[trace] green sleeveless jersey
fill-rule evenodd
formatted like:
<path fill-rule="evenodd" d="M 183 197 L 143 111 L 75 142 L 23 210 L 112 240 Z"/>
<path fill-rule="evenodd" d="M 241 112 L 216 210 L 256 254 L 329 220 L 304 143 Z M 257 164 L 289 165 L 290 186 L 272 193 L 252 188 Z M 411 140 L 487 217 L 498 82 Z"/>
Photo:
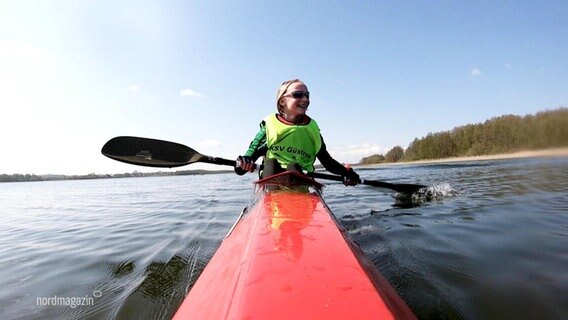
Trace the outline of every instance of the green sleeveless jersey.
<path fill-rule="evenodd" d="M 266 131 L 266 135 L 268 150 L 266 154 L 267 158 L 275 158 L 283 168 L 287 167 L 289 163 L 294 162 L 298 163 L 302 168 L 308 172 L 313 172 L 316 156 L 322 145 L 322 141 L 319 128 L 315 120 L 311 119 L 308 124 L 300 125 L 291 125 L 285 124 L 278 120 L 276 114 L 272 114 L 264 119 Z"/>

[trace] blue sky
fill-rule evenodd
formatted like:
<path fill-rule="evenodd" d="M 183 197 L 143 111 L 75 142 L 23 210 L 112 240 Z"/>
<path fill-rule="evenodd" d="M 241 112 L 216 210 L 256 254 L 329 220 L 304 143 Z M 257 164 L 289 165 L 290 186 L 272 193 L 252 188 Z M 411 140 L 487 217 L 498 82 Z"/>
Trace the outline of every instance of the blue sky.
<path fill-rule="evenodd" d="M 113 136 L 128 135 L 157 138 L 183 143 L 205 154 L 233 159 L 245 151 L 262 118 L 275 110 L 275 93 L 281 81 L 298 77 L 306 82 L 312 94 L 309 114 L 318 121 L 330 153 L 340 162 L 356 162 L 364 156 L 385 152 L 397 144 L 405 148 L 415 138 L 505 114 L 523 115 L 568 105 L 568 1 L 159 1 L 12 1 L 0 0 L 0 107 L 2 111 L 0 173 L 73 174 L 130 172 L 152 170 L 116 162 L 101 156 L 100 147 Z M 186 168 L 204 168 L 200 164 Z"/>

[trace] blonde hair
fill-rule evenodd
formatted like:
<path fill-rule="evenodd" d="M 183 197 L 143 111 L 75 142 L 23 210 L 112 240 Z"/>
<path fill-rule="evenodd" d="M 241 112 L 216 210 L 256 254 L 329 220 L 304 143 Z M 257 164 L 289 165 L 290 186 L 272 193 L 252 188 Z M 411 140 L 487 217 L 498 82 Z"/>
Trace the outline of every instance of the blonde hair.
<path fill-rule="evenodd" d="M 281 99 L 286 92 L 290 85 L 297 82 L 305 84 L 304 82 L 299 79 L 295 78 L 297 79 L 288 80 L 283 82 L 280 86 L 277 93 L 276 101 L 276 105 L 277 109 L 280 114 L 283 114 L 280 103 Z"/>

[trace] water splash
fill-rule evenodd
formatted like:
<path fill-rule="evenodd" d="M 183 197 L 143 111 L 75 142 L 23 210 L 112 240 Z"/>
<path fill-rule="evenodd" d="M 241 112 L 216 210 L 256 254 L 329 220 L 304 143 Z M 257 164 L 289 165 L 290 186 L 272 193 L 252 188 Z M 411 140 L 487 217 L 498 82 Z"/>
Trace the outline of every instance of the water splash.
<path fill-rule="evenodd" d="M 433 199 L 438 198 L 453 197 L 459 195 L 460 191 L 454 188 L 448 183 L 443 183 L 441 184 L 435 185 L 420 189 L 418 192 L 413 195 L 418 197 L 425 198 L 431 198 Z"/>
<path fill-rule="evenodd" d="M 454 197 L 460 194 L 462 192 L 457 189 L 452 187 L 449 183 L 440 183 L 442 184 L 437 184 L 420 189 L 416 192 L 410 195 L 402 193 L 395 193 L 394 197 L 396 201 L 396 206 L 407 206 L 414 207 L 422 205 L 425 202 L 439 201 L 443 201 L 445 198 Z"/>

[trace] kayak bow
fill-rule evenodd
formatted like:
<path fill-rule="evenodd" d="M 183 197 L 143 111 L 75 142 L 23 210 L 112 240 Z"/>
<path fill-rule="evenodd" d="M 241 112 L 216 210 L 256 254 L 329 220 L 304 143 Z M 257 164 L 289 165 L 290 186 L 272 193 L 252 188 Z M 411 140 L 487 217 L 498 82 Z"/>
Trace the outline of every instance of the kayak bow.
<path fill-rule="evenodd" d="M 238 220 L 196 282 L 174 316 L 176 320 L 187 319 L 416 319 L 411 311 L 363 253 L 359 247 L 350 240 L 323 200 L 319 191 L 322 185 L 305 176 L 291 172 L 286 172 L 256 182 L 259 190 L 256 202 Z"/>

